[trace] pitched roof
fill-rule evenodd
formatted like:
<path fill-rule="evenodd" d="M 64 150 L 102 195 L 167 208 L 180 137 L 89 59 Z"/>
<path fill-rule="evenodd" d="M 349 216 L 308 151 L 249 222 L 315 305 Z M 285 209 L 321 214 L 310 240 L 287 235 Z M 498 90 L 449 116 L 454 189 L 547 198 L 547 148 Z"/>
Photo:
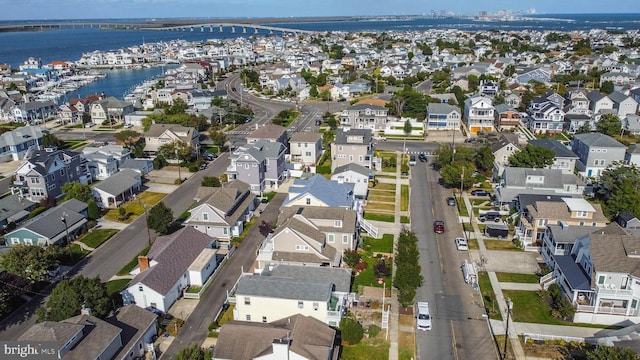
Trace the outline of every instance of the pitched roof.
<path fill-rule="evenodd" d="M 207 245 L 211 243 L 212 239 L 211 237 L 198 231 L 191 227 L 186 227 L 172 234 L 158 237 L 153 244 L 148 254 L 149 259 L 156 262 L 156 264 L 138 274 L 130 281 L 129 286 L 135 285 L 140 282 L 164 296 L 170 290 Z"/>
<path fill-rule="evenodd" d="M 590 133 L 576 134 L 572 137 L 588 146 L 603 147 L 613 148 L 614 147 L 619 147 L 626 148 L 626 146 L 609 136 L 601 133 L 596 132 Z"/>
<path fill-rule="evenodd" d="M 429 103 L 427 106 L 427 113 L 430 114 L 448 114 L 452 112 L 455 112 L 460 113 L 460 109 L 458 107 L 451 105 L 443 103 Z"/>
<path fill-rule="evenodd" d="M 273 124 L 268 124 L 257 129 L 250 134 L 247 138 L 268 139 L 273 140 L 277 140 L 284 133 L 286 133 L 286 128 L 282 126 Z"/>
<path fill-rule="evenodd" d="M 235 320 L 227 322 L 222 327 L 214 351 L 214 358 L 227 359 L 252 359 L 272 354 L 274 340 L 290 339 L 290 350 L 306 359 L 313 360 L 334 360 L 338 358 L 339 344 L 336 338 L 336 330 L 313 317 L 297 314 L 292 316 L 269 323 L 248 322 Z"/>
<path fill-rule="evenodd" d="M 135 186 L 140 184 L 140 174 L 134 170 L 130 169 L 123 169 L 99 183 L 94 186 L 95 189 L 98 189 L 112 195 L 119 195 Z"/>
<path fill-rule="evenodd" d="M 552 150 L 555 154 L 555 158 L 571 158 L 576 159 L 580 158 L 576 155 L 564 145 L 560 141 L 552 139 L 545 138 L 543 139 L 538 139 L 530 140 L 529 143 L 534 146 L 543 147 Z"/>
<path fill-rule="evenodd" d="M 305 219 L 302 221 L 309 221 L 319 230 L 325 232 L 350 233 L 355 232 L 357 214 L 355 210 L 343 208 L 339 208 L 315 206 L 295 206 L 291 207 L 282 207 L 277 223 L 284 224 L 291 218 Z M 341 226 L 335 227 L 335 221 L 341 221 Z M 321 225 L 328 223 L 330 225 Z"/>
<path fill-rule="evenodd" d="M 375 172 L 372 170 L 361 165 L 354 163 L 350 163 L 343 165 L 336 168 L 333 173 L 334 175 L 337 174 L 348 171 L 352 171 L 360 174 L 365 176 L 369 176 L 371 174 Z"/>
<path fill-rule="evenodd" d="M 157 320 L 157 315 L 152 312 L 142 308 L 134 304 L 130 304 L 117 309 L 115 315 L 108 318 L 105 321 L 121 329 L 122 329 L 121 336 L 123 346 L 113 359 L 122 358 L 138 341 L 153 324 Z"/>
<path fill-rule="evenodd" d="M 85 216 L 79 212 L 81 212 L 88 208 L 86 204 L 75 199 L 70 200 L 61 204 L 54 208 L 47 211 L 32 219 L 19 229 L 14 230 L 14 232 L 22 229 L 26 229 L 49 239 L 51 239 L 61 234 L 65 231 L 65 224 L 61 221 L 62 217 L 66 219 L 67 226 L 71 227 L 76 224 L 86 221 Z"/>
<path fill-rule="evenodd" d="M 158 137 L 163 134 L 167 129 L 174 133 L 186 133 L 186 138 L 181 136 L 178 136 L 188 143 L 193 137 L 195 130 L 193 127 L 186 127 L 181 125 L 173 124 L 153 124 L 149 127 L 148 131 L 144 133 L 144 137 Z"/>
<path fill-rule="evenodd" d="M 65 323 L 83 325 L 83 330 L 84 336 L 81 341 L 77 344 L 62 357 L 66 360 L 75 360 L 96 359 L 103 353 L 112 342 L 116 336 L 120 336 L 122 330 L 115 326 L 93 316 L 82 314 L 62 321 Z M 116 342 L 119 346 L 121 342 Z"/>
<path fill-rule="evenodd" d="M 11 131 L 6 132 L 0 135 L 0 148 L 7 146 L 15 146 L 21 144 L 28 141 L 40 139 L 43 137 L 43 133 L 42 129 L 38 126 L 23 126 L 15 129 Z"/>
<path fill-rule="evenodd" d="M 29 341 L 33 340 L 42 341 L 49 341 L 56 342 L 61 347 L 65 345 L 77 332 L 82 330 L 83 325 L 63 323 L 61 322 L 46 321 L 34 324 L 17 339 L 20 341 Z"/>
<path fill-rule="evenodd" d="M 322 139 L 322 135 L 320 133 L 314 132 L 297 132 L 292 135 L 290 142 L 312 142 L 314 143 L 321 139 Z"/>
<path fill-rule="evenodd" d="M 349 144 L 354 145 L 359 144 L 368 146 L 372 140 L 372 129 L 358 129 L 338 128 L 336 132 L 334 143 L 337 144 Z"/>
<path fill-rule="evenodd" d="M 640 237 L 629 232 L 624 229 L 618 224 L 614 222 L 601 229 L 595 231 L 589 235 L 590 241 L 590 250 L 594 268 L 595 271 L 614 272 L 629 274 L 640 278 Z M 592 284 L 595 280 L 596 279 L 592 279 Z"/>
<path fill-rule="evenodd" d="M 329 180 L 320 175 L 315 175 L 307 180 L 299 179 L 295 179 L 293 183 L 289 188 L 289 198 L 284 202 L 283 206 L 287 206 L 292 203 L 308 195 L 310 195 L 323 202 L 329 207 L 349 207 L 353 204 L 354 198 L 353 192 L 354 184 L 350 183 L 343 183 L 341 184 L 336 181 Z"/>
<path fill-rule="evenodd" d="M 29 200 L 18 194 L 14 194 L 0 199 L 0 221 L 7 220 L 7 222 L 12 222 L 11 218 L 25 210 L 35 206 L 37 204 Z"/>
<path fill-rule="evenodd" d="M 352 277 L 351 270 L 344 268 L 300 266 L 281 264 L 277 264 L 272 269 L 268 269 L 262 272 L 260 276 L 271 276 L 283 278 L 290 278 L 302 280 L 321 281 L 329 281 L 333 283 L 334 287 L 333 291 L 347 293 L 349 293 L 351 288 L 351 279 Z"/>
<path fill-rule="evenodd" d="M 251 296 L 284 299 L 325 302 L 328 302 L 331 297 L 334 284 L 328 280 L 299 279 L 287 277 L 265 276 L 243 276 L 238 280 L 236 291 L 236 296 Z"/>
<path fill-rule="evenodd" d="M 494 153 L 499 150 L 510 144 L 514 146 L 516 150 L 520 148 L 519 144 L 518 135 L 514 134 L 505 133 L 500 135 L 497 142 L 492 143 L 491 146 L 492 152 Z"/>

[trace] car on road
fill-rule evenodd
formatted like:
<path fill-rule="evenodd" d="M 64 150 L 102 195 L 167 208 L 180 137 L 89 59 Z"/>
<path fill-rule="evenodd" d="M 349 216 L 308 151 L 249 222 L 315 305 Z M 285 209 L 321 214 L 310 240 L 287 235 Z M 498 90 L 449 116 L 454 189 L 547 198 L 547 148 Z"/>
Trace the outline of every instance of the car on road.
<path fill-rule="evenodd" d="M 199 170 L 205 170 L 207 167 L 207 163 L 202 163 L 199 168 Z"/>
<path fill-rule="evenodd" d="M 448 197 L 447 200 L 447 205 L 450 206 L 455 206 L 456 204 L 456 199 L 453 197 Z"/>
<path fill-rule="evenodd" d="M 490 196 L 490 193 L 488 191 L 476 189 L 477 190 L 472 190 L 471 193 L 472 196 L 480 196 L 478 197 L 485 196 Z"/>
<path fill-rule="evenodd" d="M 437 220 L 438 221 L 434 221 L 434 232 L 438 234 L 444 233 L 445 229 L 444 228 L 444 223 L 443 221 Z"/>
<path fill-rule="evenodd" d="M 501 220 L 501 215 L 499 212 L 495 211 L 489 211 L 488 213 L 482 214 L 478 217 L 479 222 L 484 222 L 488 220 L 490 221 L 492 220 L 495 222 L 500 222 Z"/>
<path fill-rule="evenodd" d="M 133 127 L 133 125 L 129 123 L 130 124 L 127 124 L 123 127 L 126 128 L 128 129 Z"/>
<path fill-rule="evenodd" d="M 408 164 L 411 166 L 415 166 L 417 164 L 416 157 L 415 155 L 410 155 L 410 158 Z"/>
<path fill-rule="evenodd" d="M 92 122 L 88 122 L 85 124 L 85 128 L 90 128 L 94 126 L 94 123 Z"/>
<path fill-rule="evenodd" d="M 421 162 L 427 162 L 427 159 L 426 154 L 422 153 L 420 153 L 418 157 Z"/>
<path fill-rule="evenodd" d="M 316 119 L 315 121 L 315 125 L 317 126 L 321 126 L 322 124 L 322 120 L 320 119 Z"/>
<path fill-rule="evenodd" d="M 336 101 L 340 102 L 346 102 L 347 99 L 345 98 L 341 98 Z"/>
<path fill-rule="evenodd" d="M 429 306 L 428 302 L 417 302 L 416 307 L 416 325 L 418 330 L 426 331 L 432 329 L 432 320 L 430 314 Z"/>
<path fill-rule="evenodd" d="M 205 153 L 203 156 L 204 159 L 208 161 L 211 161 L 217 158 L 218 156 L 217 154 L 211 153 Z"/>
<path fill-rule="evenodd" d="M 382 141 L 386 141 L 386 138 L 382 136 L 379 135 L 371 137 L 374 139 L 372 140 Z"/>
<path fill-rule="evenodd" d="M 464 251 L 468 250 L 468 243 L 466 239 L 461 237 L 456 237 L 458 238 L 455 238 L 456 249 L 460 251 Z"/>

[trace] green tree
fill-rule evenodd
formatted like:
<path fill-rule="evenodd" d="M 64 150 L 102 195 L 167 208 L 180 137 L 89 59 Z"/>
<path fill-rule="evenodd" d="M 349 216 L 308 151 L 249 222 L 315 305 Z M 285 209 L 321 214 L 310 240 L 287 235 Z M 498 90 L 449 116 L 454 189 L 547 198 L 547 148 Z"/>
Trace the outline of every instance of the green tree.
<path fill-rule="evenodd" d="M 329 112 L 325 112 L 325 113 L 322 118 L 324 123 L 325 122 L 328 125 L 330 129 L 335 129 L 337 126 L 337 121 L 334 115 Z"/>
<path fill-rule="evenodd" d="M 64 200 L 76 199 L 85 203 L 87 203 L 93 198 L 90 186 L 82 184 L 79 182 L 67 182 L 62 187 L 62 192 L 66 194 Z"/>
<path fill-rule="evenodd" d="M 91 199 L 87 202 L 88 210 L 88 217 L 93 220 L 100 218 L 101 214 L 100 210 L 96 203 L 93 199 Z"/>
<path fill-rule="evenodd" d="M 36 245 L 16 245 L 11 247 L 8 251 L 0 255 L 0 268 L 11 274 L 19 276 L 28 280 L 33 283 L 34 282 L 46 280 L 47 272 L 52 268 L 58 266 L 61 255 L 60 248 L 55 246 L 44 247 Z"/>
<path fill-rule="evenodd" d="M 37 309 L 36 313 L 38 322 L 47 321 L 61 321 L 69 318 L 78 315 L 83 307 L 91 309 L 92 315 L 101 318 L 106 317 L 111 309 L 111 300 L 108 294 L 106 284 L 101 282 L 99 277 L 89 278 L 79 275 L 70 280 L 63 280 L 53 289 L 47 302 L 44 306 Z"/>
<path fill-rule="evenodd" d="M 629 166 L 620 166 L 616 162 L 602 172 L 599 179 L 602 187 L 597 194 L 604 202 L 604 208 L 605 214 L 611 218 L 625 210 L 629 211 L 637 217 L 640 217 L 640 170 L 635 165 Z"/>
<path fill-rule="evenodd" d="M 221 129 L 216 127 L 217 128 L 212 128 L 209 132 L 209 136 L 211 140 L 214 144 L 220 148 L 224 148 L 227 141 L 227 137 Z"/>
<path fill-rule="evenodd" d="M 177 98 L 175 99 L 174 99 L 171 106 L 166 109 L 165 110 L 165 114 L 168 115 L 173 115 L 184 114 L 188 106 L 181 98 Z"/>
<path fill-rule="evenodd" d="M 467 76 L 468 82 L 469 91 L 473 92 L 477 91 L 479 84 L 479 80 L 478 76 L 472 74 Z"/>
<path fill-rule="evenodd" d="M 410 120 L 407 119 L 404 124 L 403 127 L 403 131 L 405 135 L 406 136 L 410 135 L 412 131 L 412 126 Z"/>
<path fill-rule="evenodd" d="M 621 133 L 622 125 L 618 115 L 610 113 L 607 113 L 602 115 L 596 124 L 596 130 L 601 133 L 611 136 L 617 135 Z"/>
<path fill-rule="evenodd" d="M 220 181 L 217 177 L 211 176 L 204 176 L 201 182 L 201 186 L 206 187 L 220 187 L 221 185 Z"/>
<path fill-rule="evenodd" d="M 171 224 L 173 220 L 173 211 L 164 204 L 164 202 L 161 202 L 151 208 L 148 215 L 148 219 L 149 227 L 154 230 L 159 234 L 163 235 L 167 234 Z"/>
<path fill-rule="evenodd" d="M 362 339 L 364 334 L 362 325 L 356 320 L 348 317 L 343 317 L 340 321 L 339 328 L 341 332 L 342 338 L 344 341 L 351 345 L 358 344 Z"/>
<path fill-rule="evenodd" d="M 601 92 L 608 95 L 614 92 L 614 83 L 611 81 L 605 81 L 601 84 L 600 91 Z"/>
<path fill-rule="evenodd" d="M 124 145 L 128 147 L 132 147 L 133 146 L 139 142 L 141 137 L 141 134 L 136 131 L 130 130 L 124 130 L 119 132 L 118 132 L 113 135 L 117 142 Z"/>
<path fill-rule="evenodd" d="M 184 348 L 179 351 L 179 353 L 172 357 L 172 360 L 207 360 L 211 359 L 213 355 L 211 351 L 208 349 L 205 350 L 196 344 Z"/>
<path fill-rule="evenodd" d="M 312 85 L 309 92 L 309 96 L 313 98 L 317 98 L 319 94 L 316 84 Z"/>
<path fill-rule="evenodd" d="M 423 282 L 423 278 L 421 275 L 421 268 L 419 264 L 419 253 L 417 245 L 418 240 L 415 234 L 409 230 L 403 229 L 399 235 L 397 245 L 396 258 L 394 259 L 396 268 L 396 273 L 393 282 L 394 286 L 398 289 L 398 300 L 405 308 L 414 302 L 417 287 L 421 286 Z"/>
<path fill-rule="evenodd" d="M 585 123 L 577 129 L 575 133 L 577 134 L 590 133 L 591 131 L 591 124 L 588 122 Z"/>
<path fill-rule="evenodd" d="M 475 159 L 475 164 L 479 170 L 485 171 L 489 171 L 493 169 L 493 165 L 495 160 L 495 157 L 492 151 L 490 146 L 482 146 L 482 147 L 478 149 Z"/>
<path fill-rule="evenodd" d="M 523 149 L 516 152 L 508 158 L 509 164 L 514 167 L 527 168 L 543 168 L 552 164 L 555 157 L 553 150 L 538 146 L 534 146 L 528 143 Z"/>
<path fill-rule="evenodd" d="M 452 163 L 447 164 L 439 170 L 445 186 L 457 189 L 460 188 L 461 182 L 463 189 L 469 189 L 474 182 L 472 174 L 476 167 L 472 161 L 467 161 L 457 160 Z"/>
<path fill-rule="evenodd" d="M 169 143 L 163 144 L 158 150 L 158 154 L 165 159 L 169 159 L 189 162 L 193 156 L 191 147 L 188 145 L 178 141 L 174 141 Z"/>
<path fill-rule="evenodd" d="M 503 74 L 507 77 L 511 77 L 516 71 L 515 65 L 511 64 L 510 64 L 506 66 L 503 72 Z"/>
<path fill-rule="evenodd" d="M 54 134 L 50 133 L 47 133 L 43 135 L 42 140 L 42 146 L 45 147 L 59 147 L 63 145 L 64 143 L 63 141 L 57 138 Z"/>
<path fill-rule="evenodd" d="M 639 360 L 640 358 L 631 348 L 612 347 L 606 346 L 598 346 L 597 348 L 586 353 L 586 359 L 589 360 Z"/>

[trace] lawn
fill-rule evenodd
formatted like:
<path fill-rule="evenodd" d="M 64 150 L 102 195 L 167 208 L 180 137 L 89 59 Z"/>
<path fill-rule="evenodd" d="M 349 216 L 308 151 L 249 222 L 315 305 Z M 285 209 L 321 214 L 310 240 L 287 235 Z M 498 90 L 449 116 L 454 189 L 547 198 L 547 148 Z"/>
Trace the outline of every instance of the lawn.
<path fill-rule="evenodd" d="M 411 222 L 411 221 L 410 217 L 406 216 L 401 216 L 400 221 L 403 224 L 410 224 Z"/>
<path fill-rule="evenodd" d="M 374 190 L 390 190 L 395 191 L 396 189 L 396 184 L 390 183 L 385 183 L 379 182 L 374 188 Z"/>
<path fill-rule="evenodd" d="M 355 292 L 359 286 L 363 286 L 378 287 L 382 288 L 384 284 L 379 284 L 377 281 L 377 277 L 374 271 L 374 266 L 380 259 L 371 257 L 366 258 L 363 257 L 361 260 L 367 263 L 367 269 L 361 271 L 358 275 L 354 277 L 352 288 Z M 387 285 L 391 284 L 391 276 L 384 276 L 384 280 Z M 393 261 L 386 260 L 387 265 L 391 268 L 393 267 Z"/>
<path fill-rule="evenodd" d="M 478 273 L 478 282 L 483 299 L 486 312 L 491 319 L 498 320 L 503 320 L 498 306 L 496 297 L 489 278 L 488 273 L 483 271 Z"/>
<path fill-rule="evenodd" d="M 377 221 L 388 222 L 395 222 L 395 215 L 383 214 L 368 212 L 367 211 L 364 215 L 364 219 L 367 220 Z"/>
<path fill-rule="evenodd" d="M 487 250 L 498 250 L 519 251 L 523 251 L 522 249 L 515 246 L 513 242 L 506 240 L 486 240 L 485 238 L 484 243 L 485 245 Z"/>
<path fill-rule="evenodd" d="M 389 353 L 390 343 L 379 339 L 364 339 L 359 344 L 353 345 L 344 345 L 342 348 L 342 353 L 341 360 L 385 360 L 389 359 Z"/>
<path fill-rule="evenodd" d="M 383 210 L 392 212 L 395 211 L 395 204 L 393 203 L 379 202 L 368 202 L 365 208 L 365 212 L 367 210 Z"/>
<path fill-rule="evenodd" d="M 459 197 L 458 196 L 457 200 L 459 215 L 462 216 L 469 216 L 469 214 L 468 210 L 464 201 L 460 201 L 463 199 Z"/>
<path fill-rule="evenodd" d="M 106 284 L 108 294 L 111 296 L 123 290 L 129 282 L 131 280 L 127 279 L 120 279 L 116 280 L 108 281 Z"/>
<path fill-rule="evenodd" d="M 539 283 L 539 277 L 534 274 L 510 273 L 501 272 L 497 272 L 496 275 L 499 282 L 523 283 L 532 283 L 536 284 Z"/>
<path fill-rule="evenodd" d="M 401 195 L 400 210 L 402 211 L 406 211 L 408 210 L 409 200 L 409 186 L 407 185 L 401 185 Z"/>
<path fill-rule="evenodd" d="M 370 193 L 367 198 L 368 201 L 384 202 L 395 203 L 395 193 L 391 192 L 384 192 L 379 191 L 375 192 L 370 192 Z"/>
<path fill-rule="evenodd" d="M 128 264 L 127 264 L 119 271 L 118 271 L 117 275 L 123 276 L 124 275 L 128 275 L 130 271 L 132 271 L 138 264 L 138 256 L 142 255 L 146 255 L 149 251 L 151 246 L 147 246 L 146 248 L 142 250 L 139 254 L 133 257 Z"/>
<path fill-rule="evenodd" d="M 146 191 L 138 195 L 137 200 L 130 201 L 123 206 L 128 216 L 126 220 L 120 220 L 119 221 L 120 217 L 118 209 L 109 210 L 105 216 L 107 220 L 126 223 L 130 223 L 138 216 L 145 212 L 145 204 L 150 207 L 151 207 L 158 203 L 163 198 L 167 195 L 166 194 L 160 193 L 150 192 Z"/>
<path fill-rule="evenodd" d="M 388 253 L 393 253 L 394 234 L 383 234 L 382 239 L 377 239 L 370 237 L 364 237 L 364 245 L 366 250 L 373 253 L 377 252 Z"/>
<path fill-rule="evenodd" d="M 469 239 L 468 241 L 468 245 L 469 249 L 477 250 L 479 249 L 478 240 L 476 239 Z"/>
<path fill-rule="evenodd" d="M 82 242 L 88 246 L 95 249 L 119 231 L 115 229 L 97 229 L 90 232 L 83 236 L 80 240 Z"/>

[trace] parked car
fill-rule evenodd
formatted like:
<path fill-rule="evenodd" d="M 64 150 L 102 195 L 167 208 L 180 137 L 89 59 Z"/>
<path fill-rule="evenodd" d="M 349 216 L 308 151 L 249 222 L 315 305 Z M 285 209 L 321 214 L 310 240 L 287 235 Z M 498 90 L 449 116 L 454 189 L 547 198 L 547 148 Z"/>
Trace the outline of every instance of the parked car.
<path fill-rule="evenodd" d="M 203 156 L 204 159 L 208 161 L 211 161 L 218 157 L 218 155 L 213 153 L 205 153 Z"/>
<path fill-rule="evenodd" d="M 416 156 L 414 155 L 410 155 L 409 163 L 407 163 L 411 166 L 415 166 L 417 162 L 416 161 Z"/>
<path fill-rule="evenodd" d="M 451 206 L 455 206 L 456 205 L 456 201 L 454 197 L 448 197 L 447 200 L 447 205 Z"/>
<path fill-rule="evenodd" d="M 202 163 L 199 168 L 199 170 L 205 170 L 207 167 L 207 163 Z"/>
<path fill-rule="evenodd" d="M 421 154 L 420 152 L 419 157 L 418 157 L 421 162 L 427 162 L 427 159 L 426 154 L 422 153 Z"/>
<path fill-rule="evenodd" d="M 430 314 L 429 306 L 428 302 L 417 302 L 416 309 L 417 307 L 416 316 L 416 323 L 417 329 L 425 331 L 432 329 L 432 322 Z"/>
<path fill-rule="evenodd" d="M 456 239 L 455 237 L 455 242 L 457 250 L 464 251 L 468 250 L 468 243 L 466 239 L 461 237 L 457 237 Z"/>
<path fill-rule="evenodd" d="M 438 221 L 434 221 L 434 232 L 438 234 L 444 233 L 445 229 L 444 228 L 444 222 L 442 221 L 436 220 Z"/>
<path fill-rule="evenodd" d="M 320 119 L 316 119 L 315 121 L 315 125 L 317 126 L 321 126 L 322 124 L 322 120 Z"/>
<path fill-rule="evenodd" d="M 134 127 L 133 126 L 133 125 L 129 123 L 130 124 L 127 124 L 123 127 L 127 129 Z"/>
<path fill-rule="evenodd" d="M 472 196 L 479 196 L 477 197 L 486 196 L 490 196 L 490 194 L 488 191 L 476 189 L 477 190 L 472 190 L 471 193 Z"/>
<path fill-rule="evenodd" d="M 509 233 L 509 229 L 507 225 L 501 224 L 488 224 L 484 232 L 486 236 L 501 238 L 507 238 L 507 237 Z"/>
<path fill-rule="evenodd" d="M 94 123 L 92 122 L 88 122 L 85 124 L 85 128 L 90 128 L 94 126 Z"/>
<path fill-rule="evenodd" d="M 496 222 L 500 222 L 501 220 L 501 215 L 499 212 L 495 211 L 490 211 L 486 213 L 479 216 L 478 219 L 480 222 L 484 222 L 488 220 L 492 220 Z"/>

